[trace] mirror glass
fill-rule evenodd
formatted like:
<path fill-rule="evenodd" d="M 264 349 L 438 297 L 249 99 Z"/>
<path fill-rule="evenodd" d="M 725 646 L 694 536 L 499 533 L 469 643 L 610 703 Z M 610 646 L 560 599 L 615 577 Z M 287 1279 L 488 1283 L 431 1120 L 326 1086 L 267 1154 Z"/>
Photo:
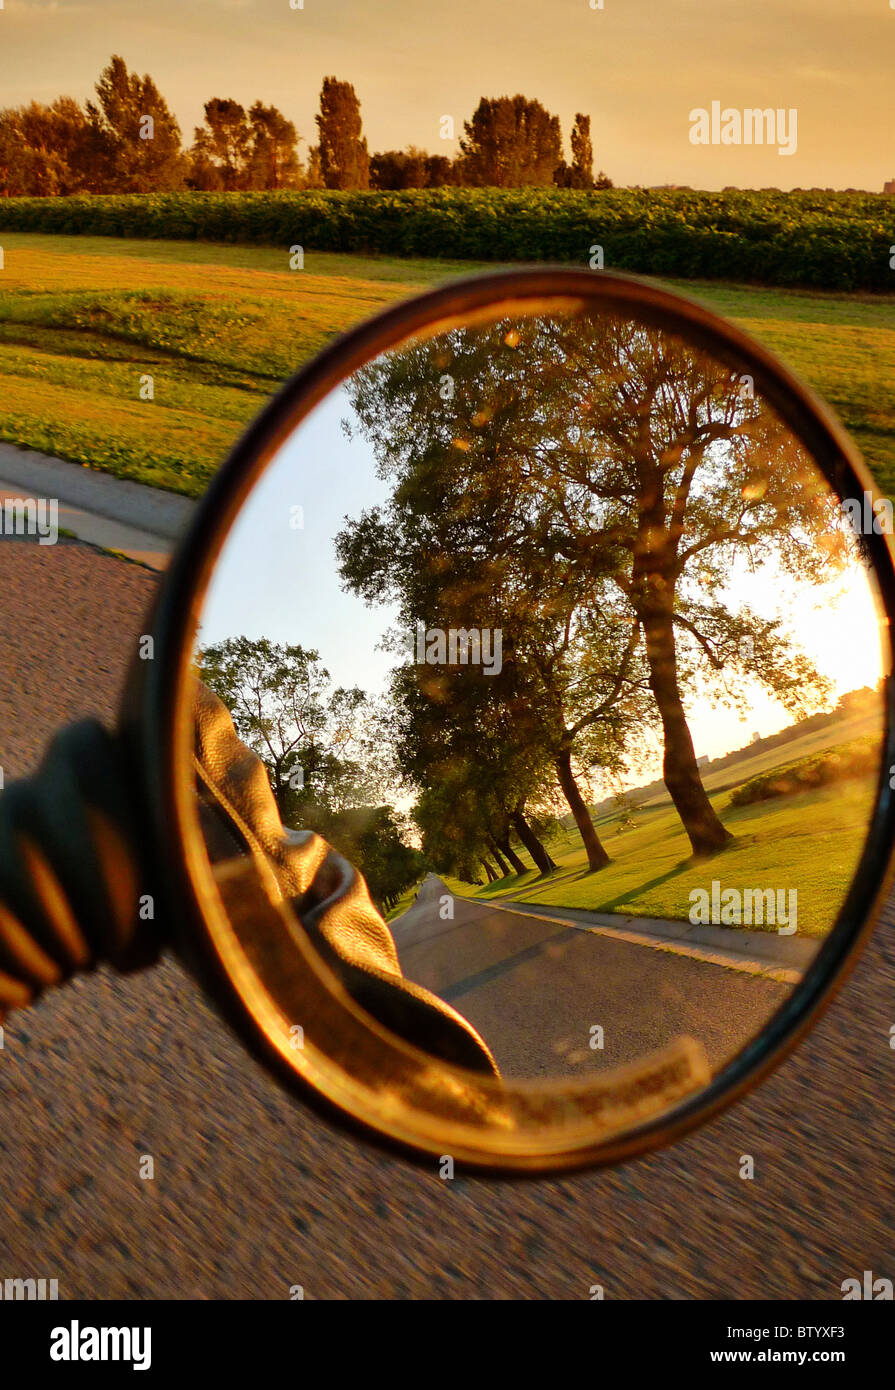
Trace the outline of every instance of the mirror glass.
<path fill-rule="evenodd" d="M 204 600 L 196 643 L 197 796 L 209 857 L 219 882 L 230 881 L 252 846 L 271 868 L 262 890 L 291 902 L 318 950 L 362 1008 L 436 1057 L 507 1080 L 586 1078 L 689 1039 L 709 1076 L 755 1038 L 793 991 L 835 922 L 859 860 L 876 797 L 883 730 L 881 612 L 861 539 L 892 521 L 862 498 L 839 498 L 747 372 L 652 322 L 551 300 L 510 306 L 402 343 L 356 371 L 300 422 L 269 463 L 225 541 Z"/>

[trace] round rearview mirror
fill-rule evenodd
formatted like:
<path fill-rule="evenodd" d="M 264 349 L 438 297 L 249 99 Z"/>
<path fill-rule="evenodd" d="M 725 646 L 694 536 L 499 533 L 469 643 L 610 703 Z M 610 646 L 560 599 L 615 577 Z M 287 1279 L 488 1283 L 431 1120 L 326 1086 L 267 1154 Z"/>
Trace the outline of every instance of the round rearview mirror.
<path fill-rule="evenodd" d="M 831 414 L 769 354 L 729 324 L 685 300 L 623 276 L 534 268 L 465 280 L 395 307 L 336 342 L 286 385 L 244 437 L 210 489 L 167 577 L 155 617 L 153 660 L 135 662 L 121 733 L 152 828 L 146 876 L 167 886 L 177 948 L 258 1053 L 305 1096 L 409 1151 L 505 1171 L 539 1171 L 620 1159 L 683 1133 L 755 1083 L 804 1033 L 854 957 L 884 888 L 893 831 L 891 690 L 892 512 Z"/>

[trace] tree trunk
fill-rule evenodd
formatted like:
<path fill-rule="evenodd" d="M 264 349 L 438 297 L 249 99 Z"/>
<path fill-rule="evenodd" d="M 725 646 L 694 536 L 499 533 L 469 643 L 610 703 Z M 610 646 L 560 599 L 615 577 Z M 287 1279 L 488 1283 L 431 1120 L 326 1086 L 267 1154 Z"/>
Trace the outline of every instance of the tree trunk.
<path fill-rule="evenodd" d="M 510 844 L 508 831 L 500 838 L 495 837 L 501 853 L 510 864 L 517 875 L 528 873 L 527 867 L 515 852 Z"/>
<path fill-rule="evenodd" d="M 487 878 L 487 882 L 490 883 L 497 881 L 497 876 L 494 870 L 488 861 L 483 858 L 481 862 L 485 870 Z"/>
<path fill-rule="evenodd" d="M 528 851 L 541 874 L 549 873 L 558 868 L 536 834 L 531 828 L 521 810 L 516 810 L 510 817 L 511 823 L 523 845 Z"/>
<path fill-rule="evenodd" d="M 492 837 L 491 842 L 491 849 L 499 870 L 500 877 L 508 877 L 511 872 L 510 866 L 504 860 L 500 854 L 497 844 Z"/>
<path fill-rule="evenodd" d="M 612 861 L 599 839 L 588 808 L 576 783 L 571 763 L 571 748 L 566 748 L 561 751 L 556 760 L 556 769 L 560 785 L 574 818 L 585 848 L 590 871 L 597 871 Z"/>
<path fill-rule="evenodd" d="M 655 609 L 643 618 L 643 627 L 650 674 L 649 683 L 662 719 L 664 738 L 663 779 L 690 841 L 694 854 L 702 856 L 713 854 L 734 839 L 720 821 L 705 792 L 697 766 L 693 742 L 687 722 L 677 678 L 675 639 L 671 610 Z"/>

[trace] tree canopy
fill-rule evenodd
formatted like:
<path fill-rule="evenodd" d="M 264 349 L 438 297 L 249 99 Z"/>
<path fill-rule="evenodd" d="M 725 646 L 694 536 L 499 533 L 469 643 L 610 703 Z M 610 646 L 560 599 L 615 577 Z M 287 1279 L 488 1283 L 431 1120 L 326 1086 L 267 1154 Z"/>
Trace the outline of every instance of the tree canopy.
<path fill-rule="evenodd" d="M 320 111 L 316 118 L 319 133 L 318 146 L 321 173 L 326 187 L 332 189 L 364 189 L 369 187 L 369 154 L 366 140 L 363 136 L 360 106 L 354 87 L 351 83 L 329 76 L 324 79 L 320 96 Z"/>
<path fill-rule="evenodd" d="M 462 181 L 474 186 L 519 187 L 530 185 L 552 185 L 555 171 L 562 162 L 562 138 L 559 118 L 549 113 L 539 101 L 518 94 L 513 97 L 482 98 L 471 119 L 464 123 L 464 135 L 460 140 L 461 157 L 459 161 Z"/>
<path fill-rule="evenodd" d="M 684 691 L 709 688 L 734 702 L 743 677 L 758 680 L 796 714 L 825 700 L 829 688 L 782 624 L 752 611 L 743 587 L 729 589 L 734 564 L 773 561 L 807 583 L 817 582 L 843 558 L 832 495 L 785 425 L 736 372 L 659 329 L 613 316 L 534 316 L 454 331 L 390 354 L 358 372 L 349 387 L 354 414 L 391 486 L 388 503 L 351 520 L 337 540 L 342 577 L 369 602 L 397 602 L 403 621 L 467 627 L 501 623 L 517 690 L 544 730 L 574 730 L 592 740 L 581 756 L 609 766 L 628 755 L 647 719 L 644 700 L 662 725 L 666 784 L 697 853 L 713 852 L 729 838 L 702 787 L 684 706 Z M 505 680 L 490 686 L 495 699 L 506 696 Z"/>
<path fill-rule="evenodd" d="M 419 189 L 459 185 L 514 187 L 551 184 L 582 189 L 612 187 L 604 174 L 593 180 L 589 117 L 578 112 L 571 135 L 572 165 L 564 164 L 560 123 L 537 101 L 522 96 L 482 98 L 471 120 L 465 123 L 459 155 L 433 154 L 412 144 L 369 156 L 357 93 L 352 83 L 330 76 L 323 79 L 317 123 L 318 141 L 308 149 L 306 168 L 299 161 L 297 128 L 280 109 L 257 99 L 249 108 L 232 97 L 213 96 L 204 103 L 204 122 L 194 129 L 192 146 L 183 151 L 179 125 L 152 76 L 130 72 L 122 56 L 113 55 L 96 84 L 96 99 L 82 106 L 70 96 L 0 110 L 0 197 L 191 190 L 232 192 L 267 189 Z"/>
<path fill-rule="evenodd" d="M 180 127 L 151 77 L 129 72 L 122 56 L 114 55 L 96 83 L 97 101 L 85 104 L 91 130 L 94 159 L 99 172 L 100 191 L 138 193 L 184 187 L 187 164 L 182 153 Z"/>
<path fill-rule="evenodd" d="M 231 99 L 214 98 L 205 104 L 205 122 L 195 130 L 191 158 L 190 182 L 197 188 L 230 191 L 246 189 L 272 189 L 298 186 L 301 169 L 297 151 L 298 136 L 294 125 L 275 107 L 256 101 L 247 112 L 243 106 Z"/>

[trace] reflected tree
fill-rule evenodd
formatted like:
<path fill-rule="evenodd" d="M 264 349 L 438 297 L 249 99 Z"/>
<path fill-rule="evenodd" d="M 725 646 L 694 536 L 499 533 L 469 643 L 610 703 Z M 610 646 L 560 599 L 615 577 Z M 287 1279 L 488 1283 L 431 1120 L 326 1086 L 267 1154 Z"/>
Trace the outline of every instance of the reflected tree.
<path fill-rule="evenodd" d="M 685 707 L 685 692 L 711 687 L 736 700 L 736 683 L 756 679 L 796 714 L 825 701 L 830 689 L 781 621 L 759 616 L 748 604 L 748 572 L 769 561 L 810 585 L 826 577 L 846 555 L 844 535 L 832 495 L 812 462 L 746 377 L 660 328 L 615 317 L 570 312 L 457 329 L 386 355 L 358 372 L 348 385 L 355 421 L 345 423 L 372 443 L 381 476 L 392 484 L 388 502 L 347 523 L 336 544 L 345 583 L 371 602 L 395 601 L 408 625 L 478 626 L 500 621 L 530 707 L 545 716 L 551 702 L 571 744 L 596 727 L 622 757 L 645 722 L 644 692 L 663 730 L 665 783 L 696 854 L 712 854 L 730 840 L 701 783 Z"/>
<path fill-rule="evenodd" d="M 283 822 L 297 827 L 320 828 L 321 819 L 369 800 L 373 791 L 365 774 L 363 752 L 368 701 L 361 689 L 332 688 L 329 674 L 316 651 L 296 645 L 284 645 L 261 639 L 238 637 L 201 648 L 197 657 L 199 678 L 225 702 L 240 738 L 264 761 Z"/>

